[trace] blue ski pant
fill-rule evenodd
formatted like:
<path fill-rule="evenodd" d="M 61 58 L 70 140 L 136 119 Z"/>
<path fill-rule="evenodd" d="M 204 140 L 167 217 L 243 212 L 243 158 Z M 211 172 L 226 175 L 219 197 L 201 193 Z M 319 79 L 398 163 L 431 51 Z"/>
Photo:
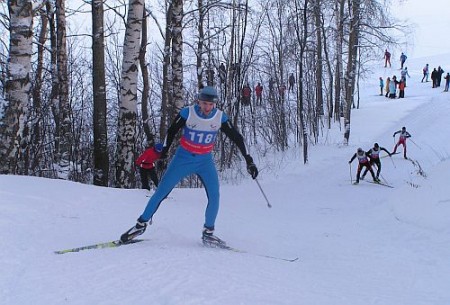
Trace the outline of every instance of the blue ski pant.
<path fill-rule="evenodd" d="M 147 205 L 143 213 L 140 217 L 140 221 L 149 221 L 153 216 L 161 203 L 169 194 L 172 190 L 183 178 L 192 174 L 197 174 L 200 178 L 204 186 L 207 195 L 208 201 L 205 213 L 205 221 L 204 226 L 210 229 L 214 229 L 214 225 L 219 208 L 219 183 L 218 176 L 213 157 L 211 153 L 199 155 L 191 153 L 181 147 L 179 147 L 162 178 L 154 194 L 149 200 Z"/>

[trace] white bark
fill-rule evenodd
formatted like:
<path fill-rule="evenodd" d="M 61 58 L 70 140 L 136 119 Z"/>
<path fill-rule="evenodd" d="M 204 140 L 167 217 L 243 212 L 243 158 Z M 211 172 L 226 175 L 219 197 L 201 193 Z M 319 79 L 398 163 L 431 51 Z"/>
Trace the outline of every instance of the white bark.
<path fill-rule="evenodd" d="M 24 169 L 21 166 L 21 148 L 25 148 L 27 144 L 27 140 L 24 134 L 26 126 L 27 110 L 30 99 L 31 82 L 30 81 L 32 45 L 32 4 L 30 0 L 10 0 L 8 3 L 10 18 L 10 50 L 7 67 L 6 94 L 6 98 L 7 102 L 5 114 L 0 130 L 2 137 L 0 145 L 0 171 L 7 173 L 22 173 Z"/>
<path fill-rule="evenodd" d="M 139 56 L 144 0 L 130 0 L 128 13 L 123 52 L 123 61 L 122 65 L 118 123 L 116 161 L 116 187 L 127 188 L 133 187 L 134 181 L 134 166 L 133 166 L 135 147 L 137 106 L 137 87 Z"/>

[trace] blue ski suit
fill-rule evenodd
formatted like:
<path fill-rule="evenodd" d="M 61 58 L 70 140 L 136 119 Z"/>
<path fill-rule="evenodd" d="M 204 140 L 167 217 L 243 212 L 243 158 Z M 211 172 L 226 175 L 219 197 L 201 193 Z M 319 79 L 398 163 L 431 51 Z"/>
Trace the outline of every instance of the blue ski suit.
<path fill-rule="evenodd" d="M 159 207 L 161 203 L 169 194 L 176 185 L 185 177 L 192 174 L 198 175 L 204 185 L 208 200 L 208 202 L 205 213 L 205 221 L 204 226 L 209 229 L 214 230 L 214 225 L 219 209 L 219 183 L 218 176 L 213 157 L 211 152 L 216 141 L 219 129 L 226 134 L 237 146 L 247 162 L 247 168 L 250 164 L 254 166 L 252 158 L 247 154 L 242 135 L 233 127 L 226 114 L 215 107 L 207 117 L 201 113 L 199 105 L 196 105 L 183 108 L 177 116 L 169 128 L 162 152 L 162 156 L 167 155 L 168 150 L 179 130 L 183 129 L 180 141 L 180 145 L 177 149 L 175 154 L 161 180 L 158 187 L 153 195 L 150 199 L 142 215 L 140 216 L 139 221 L 149 221 L 153 216 Z"/>

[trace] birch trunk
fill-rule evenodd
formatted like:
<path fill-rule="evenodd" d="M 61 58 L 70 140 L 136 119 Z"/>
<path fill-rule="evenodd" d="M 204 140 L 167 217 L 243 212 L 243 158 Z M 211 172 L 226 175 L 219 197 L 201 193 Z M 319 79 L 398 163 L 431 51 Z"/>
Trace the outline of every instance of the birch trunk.
<path fill-rule="evenodd" d="M 32 45 L 32 27 L 33 23 L 32 12 L 32 2 L 29 0 L 9 0 L 8 6 L 10 21 L 10 37 L 9 54 L 7 66 L 7 79 L 5 89 L 5 95 L 8 103 L 6 107 L 4 116 L 0 126 L 1 141 L 0 146 L 0 173 L 20 174 L 24 174 L 23 156 L 22 152 L 26 149 L 28 140 L 26 136 L 27 112 L 30 99 L 31 82 L 30 81 Z"/>
<path fill-rule="evenodd" d="M 117 134 L 116 167 L 116 187 L 123 188 L 129 188 L 134 187 L 134 168 L 133 164 L 135 148 L 136 132 L 137 100 L 137 84 L 140 44 L 142 25 L 142 19 L 144 7 L 144 0 L 130 0 L 125 35 L 123 51 L 123 58 L 121 76 L 119 107 L 118 129 Z"/>
<path fill-rule="evenodd" d="M 335 112 L 334 116 L 336 121 L 340 121 L 342 107 L 341 106 L 341 98 L 343 79 L 343 52 L 344 30 L 344 14 L 345 0 L 338 0 L 335 5 L 337 15 L 338 13 L 337 22 L 337 27 L 336 50 L 336 63 L 335 76 L 334 78 L 335 82 L 334 107 Z"/>
<path fill-rule="evenodd" d="M 73 138 L 71 116 L 71 107 L 69 99 L 68 57 L 67 53 L 66 30 L 65 0 L 56 0 L 56 19 L 57 29 L 56 33 L 57 43 L 57 66 L 58 88 L 58 110 L 59 130 L 56 130 L 59 141 L 57 149 L 56 160 L 59 166 L 57 173 L 59 178 L 68 179 L 70 172 L 70 165 L 72 157 L 72 150 Z"/>
<path fill-rule="evenodd" d="M 344 112 L 344 122 L 345 126 L 344 137 L 345 143 L 348 144 L 350 133 L 351 111 L 354 96 L 355 86 L 355 80 L 357 65 L 357 57 L 359 37 L 360 9 L 360 0 L 353 0 L 349 1 L 351 8 L 350 29 L 348 45 L 348 57 L 347 68 L 345 78 L 345 102 L 346 108 Z"/>
<path fill-rule="evenodd" d="M 183 0 L 173 0 L 172 3 L 172 57 L 173 89 L 173 106 L 172 119 L 184 105 L 183 94 L 183 39 L 182 32 L 183 4 Z"/>

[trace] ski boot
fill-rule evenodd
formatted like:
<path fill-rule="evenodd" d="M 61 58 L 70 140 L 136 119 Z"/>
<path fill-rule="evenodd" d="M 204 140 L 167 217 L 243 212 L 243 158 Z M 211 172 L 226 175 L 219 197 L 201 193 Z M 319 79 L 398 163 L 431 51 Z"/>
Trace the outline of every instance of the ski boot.
<path fill-rule="evenodd" d="M 136 225 L 129 229 L 128 231 L 121 235 L 120 240 L 123 243 L 127 243 L 138 236 L 143 234 L 145 231 L 147 226 L 147 222 L 143 221 L 139 218 L 137 221 Z"/>
<path fill-rule="evenodd" d="M 227 246 L 226 245 L 225 241 L 222 240 L 213 234 L 214 232 L 214 230 L 209 229 L 205 227 L 203 230 L 202 235 L 202 240 L 204 245 L 208 247 L 213 247 L 224 248 Z"/>

